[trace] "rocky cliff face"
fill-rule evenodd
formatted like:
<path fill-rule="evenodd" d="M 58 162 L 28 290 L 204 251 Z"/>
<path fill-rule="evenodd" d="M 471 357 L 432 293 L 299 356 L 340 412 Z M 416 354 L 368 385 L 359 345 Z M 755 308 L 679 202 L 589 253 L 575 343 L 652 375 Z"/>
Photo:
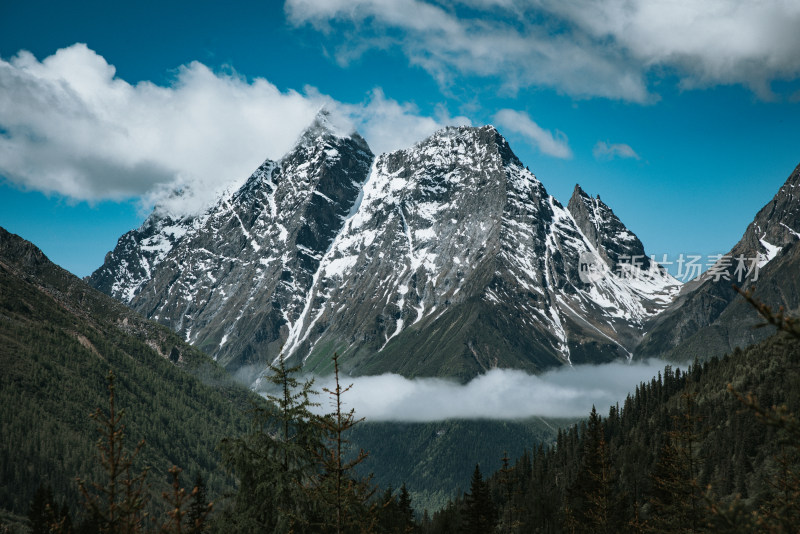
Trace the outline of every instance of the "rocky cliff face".
<path fill-rule="evenodd" d="M 179 225 L 164 220 L 160 235 L 155 218 L 123 238 L 91 280 L 100 288 L 128 301 L 135 309 L 175 329 L 230 368 L 257 375 L 267 363 L 282 353 L 316 371 L 326 371 L 331 353 L 340 352 L 345 369 L 355 373 L 398 372 L 408 375 L 446 375 L 466 379 L 493 366 L 526 368 L 535 371 L 556 365 L 627 357 L 641 337 L 643 322 L 666 306 L 680 285 L 661 268 L 648 262 L 638 277 L 626 277 L 619 267 L 626 257 L 645 254 L 640 242 L 599 199 L 591 199 L 578 188 L 566 210 L 522 164 L 494 127 L 445 129 L 413 147 L 374 158 L 362 137 L 337 133 L 322 114 L 283 160 L 264 163 L 240 190 L 224 197 L 203 215 L 182 222 L 187 231 L 161 235 Z M 587 283 L 579 271 L 582 259 L 597 264 L 601 276 Z M 156 262 L 147 257 L 146 239 L 163 243 Z M 150 268 L 133 271 L 136 257 Z"/>
<path fill-rule="evenodd" d="M 753 330 L 753 326 L 761 322 L 754 310 L 738 296 L 732 285 L 746 289 L 755 286 L 755 296 L 776 307 L 783 306 L 790 310 L 800 309 L 797 262 L 800 237 L 800 166 L 798 166 L 770 202 L 763 207 L 748 226 L 741 240 L 711 268 L 697 279 L 685 285 L 673 304 L 646 325 L 647 334 L 635 352 L 640 357 L 665 356 L 675 359 L 711 358 L 758 341 L 771 333 L 770 329 Z"/>
<path fill-rule="evenodd" d="M 103 265 L 87 278 L 87 282 L 94 287 L 126 303 L 130 302 L 133 298 L 152 277 L 154 268 L 163 260 L 179 240 L 188 232 L 201 226 L 201 220 L 191 216 L 174 218 L 157 210 L 145 220 L 140 228 L 131 231 L 121 236 L 114 250 L 107 254 Z"/>
<path fill-rule="evenodd" d="M 760 256 L 762 266 L 773 259 L 788 245 L 800 241 L 800 165 L 798 165 L 772 200 L 761 209 L 747 228 L 740 242 L 729 253 L 735 257 L 742 253 L 746 257 Z"/>
<path fill-rule="evenodd" d="M 628 230 L 608 206 L 600 200 L 600 196 L 593 198 L 584 192 L 579 185 L 576 185 L 567 207 L 579 228 L 613 271 L 619 271 L 622 263 L 631 263 L 636 258 L 636 263 L 641 263 L 641 268 L 645 270 L 650 269 L 650 259 L 645 254 L 644 247 L 638 237 Z"/>

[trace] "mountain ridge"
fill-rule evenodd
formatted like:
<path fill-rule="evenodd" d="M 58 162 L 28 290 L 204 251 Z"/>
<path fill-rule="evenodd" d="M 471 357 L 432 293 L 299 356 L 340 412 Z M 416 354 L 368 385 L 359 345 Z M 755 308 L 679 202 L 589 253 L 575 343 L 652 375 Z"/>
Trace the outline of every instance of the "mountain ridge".
<path fill-rule="evenodd" d="M 538 371 L 551 366 L 629 357 L 640 336 L 643 321 L 665 306 L 679 285 L 662 268 L 648 263 L 639 281 L 615 271 L 626 252 L 645 252 L 640 242 L 601 201 L 590 216 L 585 206 L 563 207 L 522 163 L 494 126 L 445 128 L 408 149 L 374 157 L 359 134 L 335 132 L 322 115 L 309 127 L 292 150 L 278 162 L 265 162 L 239 190 L 221 199 L 173 242 L 164 237 L 169 246 L 144 283 L 117 275 L 142 254 L 126 245 L 137 240 L 124 237 L 89 282 L 128 301 L 133 308 L 181 333 L 230 369 L 255 376 L 282 352 L 314 371 L 325 372 L 330 352 L 343 352 L 342 364 L 348 372 L 399 372 L 413 377 L 421 373 L 468 378 L 492 366 L 512 366 Z M 603 279 L 588 284 L 580 278 L 579 265 L 582 253 L 603 266 Z M 580 227 L 599 215 L 617 224 L 604 236 L 587 236 Z M 611 248 L 612 235 L 625 236 L 630 246 Z"/>
<path fill-rule="evenodd" d="M 746 312 L 746 305 L 733 288 L 734 284 L 743 289 L 754 288 L 755 296 L 773 307 L 785 306 L 788 311 L 800 311 L 800 295 L 796 286 L 800 264 L 797 259 L 800 249 L 796 244 L 800 238 L 800 166 L 798 165 L 775 195 L 756 215 L 746 228 L 741 239 L 707 271 L 684 286 L 674 302 L 663 312 L 652 319 L 646 327 L 647 333 L 635 353 L 640 358 L 663 356 L 672 359 L 719 356 L 738 347 L 742 348 L 767 337 L 763 331 L 753 330 L 758 320 Z"/>

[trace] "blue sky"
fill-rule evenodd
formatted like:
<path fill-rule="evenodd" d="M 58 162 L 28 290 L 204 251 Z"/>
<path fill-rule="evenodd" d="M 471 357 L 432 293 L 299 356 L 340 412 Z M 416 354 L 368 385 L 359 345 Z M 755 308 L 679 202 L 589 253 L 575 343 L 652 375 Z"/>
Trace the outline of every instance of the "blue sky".
<path fill-rule="evenodd" d="M 416 0 L 298 0 L 220 4 L 195 0 L 191 2 L 0 2 L 0 225 L 38 245 L 52 260 L 82 277 L 98 267 L 121 234 L 139 225 L 156 202 L 176 212 L 199 209 L 217 190 L 243 181 L 265 157 L 279 158 L 323 104 L 359 130 L 377 152 L 405 147 L 448 124 L 495 124 L 521 159 L 562 203 L 567 203 L 575 183 L 604 200 L 655 255 L 727 253 L 759 208 L 769 201 L 800 160 L 800 3 L 779 1 L 691 0 L 656 2 L 641 0 L 464 0 L 446 4 Z M 176 186 L 192 191 L 180 205 L 167 197 Z"/>

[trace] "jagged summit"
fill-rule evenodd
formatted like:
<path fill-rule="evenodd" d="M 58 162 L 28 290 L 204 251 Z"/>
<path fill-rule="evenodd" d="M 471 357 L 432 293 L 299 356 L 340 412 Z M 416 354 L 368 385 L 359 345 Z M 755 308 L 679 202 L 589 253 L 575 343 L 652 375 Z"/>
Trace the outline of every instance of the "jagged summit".
<path fill-rule="evenodd" d="M 798 165 L 770 202 L 761 209 L 747 228 L 741 240 L 732 250 L 731 254 L 760 254 L 762 258 L 762 266 L 778 255 L 783 248 L 790 244 L 800 240 L 800 165 Z"/>
<path fill-rule="evenodd" d="M 522 167 L 522 163 L 513 152 L 508 142 L 493 125 L 484 125 L 482 126 L 447 126 L 437 131 L 427 138 L 418 142 L 407 150 L 423 150 L 432 145 L 444 147 L 453 146 L 460 146 L 459 150 L 465 150 L 470 142 L 479 145 L 493 145 L 505 164 L 512 164 Z"/>
<path fill-rule="evenodd" d="M 446 128 L 410 148 L 377 157 L 357 212 L 348 220 L 320 264 L 317 280 L 306 299 L 307 308 L 290 330 L 283 350 L 313 369 L 325 365 L 325 354 L 336 349 L 353 372 L 366 373 L 393 371 L 409 374 L 447 374 L 464 378 L 497 365 L 539 370 L 554 365 L 627 357 L 641 334 L 641 323 L 667 303 L 679 284 L 661 269 L 640 280 L 620 280 L 608 266 L 609 277 L 590 286 L 583 282 L 578 273 L 581 255 L 609 254 L 602 239 L 595 246 L 582 232 L 571 215 L 522 164 L 503 137 L 493 126 Z M 622 236 L 633 236 L 621 224 L 613 231 Z M 603 204 L 606 220 L 614 214 Z"/>
<path fill-rule="evenodd" d="M 326 140 L 331 141 L 331 137 L 341 139 L 351 138 L 360 144 L 362 149 L 368 151 L 369 147 L 366 141 L 345 118 L 335 116 L 330 110 L 322 107 L 317 113 L 310 125 L 301 133 L 293 148 L 288 152 L 290 153 L 296 150 L 298 146 L 307 145 L 312 145 Z"/>
<path fill-rule="evenodd" d="M 173 217 L 156 208 L 145 220 L 139 228 L 126 233 L 120 237 L 114 249 L 106 254 L 103 265 L 86 278 L 87 282 L 95 288 L 128 304 L 151 277 L 155 268 L 167 255 L 179 240 L 199 222 L 197 218 L 192 216 L 182 217 Z"/>
<path fill-rule="evenodd" d="M 172 217 L 156 209 L 139 228 L 122 236 L 114 250 L 107 255 L 104 264 L 88 278 L 89 283 L 124 302 L 131 303 L 155 275 L 155 268 L 171 255 L 180 244 L 196 243 L 216 225 L 222 224 L 220 218 L 233 217 L 238 228 L 254 252 L 261 252 L 262 246 L 252 232 L 256 225 L 263 233 L 268 225 L 280 244 L 291 237 L 284 219 L 301 218 L 304 223 L 297 230 L 301 244 L 307 250 L 328 242 L 336 231 L 336 220 L 348 213 L 367 174 L 373 156 L 366 142 L 356 132 L 349 136 L 339 136 L 341 132 L 331 125 L 326 111 L 322 110 L 289 152 L 277 162 L 267 159 L 237 190 L 226 191 L 199 216 Z M 229 257 L 238 258 L 244 241 L 240 240 L 216 245 L 211 248 L 230 248 Z M 304 204 L 314 216 L 305 217 L 303 209 Z"/>
<path fill-rule="evenodd" d="M 628 230 L 614 213 L 599 197 L 593 198 L 584 191 L 577 183 L 568 204 L 567 208 L 584 234 L 598 250 L 613 270 L 617 270 L 621 259 L 629 262 L 635 257 L 645 270 L 650 269 L 650 259 L 645 255 L 644 246 L 635 234 Z"/>

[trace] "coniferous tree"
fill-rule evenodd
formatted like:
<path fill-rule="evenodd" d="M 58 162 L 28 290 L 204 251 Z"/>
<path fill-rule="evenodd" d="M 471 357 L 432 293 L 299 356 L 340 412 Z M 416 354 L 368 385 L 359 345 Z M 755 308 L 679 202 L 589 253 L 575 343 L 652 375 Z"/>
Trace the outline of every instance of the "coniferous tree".
<path fill-rule="evenodd" d="M 391 485 L 385 489 L 385 490 L 379 501 L 380 505 L 378 509 L 378 530 L 382 533 L 393 533 L 398 531 L 399 519 L 399 506 Z"/>
<path fill-rule="evenodd" d="M 518 503 L 521 492 L 518 479 L 515 478 L 515 468 L 510 467 L 510 459 L 505 451 L 501 460 L 501 468 L 498 473 L 501 497 L 503 501 L 503 505 L 500 511 L 500 516 L 498 520 L 498 529 L 501 534 L 511 534 L 519 532 L 522 527 L 522 523 L 521 519 L 522 511 Z M 527 450 L 523 458 L 527 460 Z M 532 502 L 527 505 L 531 506 Z"/>
<path fill-rule="evenodd" d="M 695 412 L 695 399 L 693 394 L 687 393 L 681 397 L 685 404 L 684 412 L 675 418 L 675 429 L 667 434 L 667 438 L 661 448 L 651 476 L 653 488 L 649 498 L 650 512 L 649 530 L 653 532 L 701 532 L 706 525 L 705 514 L 706 508 L 697 479 L 699 474 L 700 466 L 696 453 L 696 442 L 698 438 L 695 430 L 698 418 Z"/>
<path fill-rule="evenodd" d="M 712 523 L 718 532 L 735 532 L 744 531 L 748 529 L 774 533 L 795 532 L 800 521 L 800 419 L 784 405 L 778 406 L 763 405 L 752 392 L 744 395 L 728 383 L 728 390 L 760 421 L 768 427 L 777 428 L 781 444 L 780 452 L 773 457 L 777 468 L 768 482 L 769 497 L 754 513 L 748 513 L 741 499 L 747 487 L 739 480 L 743 478 L 741 466 L 737 471 L 737 497 L 726 506 L 719 502 L 713 495 L 708 497 Z M 780 332 L 800 342 L 800 319 L 787 315 L 782 306 L 776 311 L 763 302 L 753 297 L 754 287 L 744 291 L 734 285 L 735 290 L 753 307 L 766 322 L 756 327 L 772 325 Z M 767 389 L 762 398 L 772 398 Z M 739 454 L 739 464 L 743 463 L 743 454 Z"/>
<path fill-rule="evenodd" d="M 28 511 L 28 518 L 31 524 L 32 534 L 43 534 L 49 532 L 49 528 L 52 521 L 52 510 L 55 505 L 52 492 L 49 487 L 40 485 L 35 494 Z"/>
<path fill-rule="evenodd" d="M 420 526 L 422 531 L 423 532 L 427 533 L 431 526 L 432 521 L 429 513 L 426 508 L 423 513 Z"/>
<path fill-rule="evenodd" d="M 463 498 L 459 496 L 439 511 L 435 512 L 426 531 L 426 534 L 449 534 L 462 532 L 463 526 L 465 522 L 464 511 L 465 504 Z"/>
<path fill-rule="evenodd" d="M 146 481 L 147 467 L 135 476 L 132 472 L 135 460 L 144 445 L 144 440 L 140 441 L 135 450 L 130 454 L 124 446 L 125 426 L 122 422 L 125 414 L 125 410 L 117 410 L 113 370 L 107 374 L 109 398 L 108 414 L 98 408 L 92 416 L 97 423 L 100 436 L 97 444 L 99 459 L 105 474 L 105 480 L 88 484 L 84 480 L 78 479 L 79 488 L 84 499 L 84 506 L 101 533 L 118 534 L 130 534 L 142 531 L 145 513 L 144 509 L 148 499 Z"/>
<path fill-rule="evenodd" d="M 786 533 L 796 531 L 800 522 L 800 476 L 798 452 L 794 447 L 798 447 L 796 442 L 790 447 L 786 447 L 782 453 L 776 458 L 778 469 L 776 474 L 771 482 L 772 488 L 772 498 L 761 506 L 758 512 L 756 522 L 760 529 L 766 532 L 775 532 Z"/>
<path fill-rule="evenodd" d="M 603 423 L 593 406 L 587 427 L 584 457 L 586 461 L 585 466 L 590 485 L 589 491 L 586 495 L 586 508 L 584 516 L 590 531 L 594 533 L 616 532 L 618 529 L 615 523 L 615 504 L 613 496 L 613 486 L 615 482 L 615 470 L 611 462 L 609 451 L 605 438 L 605 431 Z"/>
<path fill-rule="evenodd" d="M 496 523 L 496 512 L 489 491 L 488 485 L 484 479 L 477 463 L 471 479 L 469 494 L 465 494 L 465 509 L 464 511 L 465 521 L 462 532 L 465 534 L 483 534 L 492 532 Z"/>
<path fill-rule="evenodd" d="M 40 485 L 35 494 L 29 509 L 28 516 L 31 526 L 31 534 L 44 534 L 59 533 L 66 534 L 72 531 L 70 515 L 65 503 L 59 508 L 56 503 L 52 491 L 49 486 Z"/>
<path fill-rule="evenodd" d="M 326 438 L 327 444 L 318 455 L 320 472 L 312 481 L 310 488 L 312 494 L 322 506 L 324 520 L 314 525 L 318 532 L 330 532 L 338 534 L 367 532 L 373 529 L 377 518 L 374 509 L 367 504 L 374 492 L 368 479 L 358 479 L 353 469 L 367 458 L 367 453 L 361 450 L 348 460 L 349 442 L 346 436 L 347 432 L 364 419 L 356 419 L 354 410 L 344 411 L 343 396 L 352 386 L 343 387 L 340 382 L 338 357 L 335 353 L 332 359 L 334 364 L 334 389 L 322 388 L 328 393 L 333 411 L 318 420 L 320 427 Z"/>
<path fill-rule="evenodd" d="M 278 363 L 270 365 L 270 373 L 265 377 L 275 389 L 266 395 L 267 405 L 254 407 L 253 429 L 247 436 L 224 440 L 221 446 L 224 461 L 237 474 L 240 486 L 235 498 L 233 511 L 227 511 L 217 520 L 225 522 L 227 528 L 246 532 L 254 530 L 279 533 L 307 531 L 310 518 L 315 514 L 315 506 L 303 489 L 315 475 L 317 454 L 322 445 L 317 416 L 312 413 L 313 379 L 300 382 L 296 377 L 300 370 L 299 366 L 288 368 L 281 357 Z"/>
<path fill-rule="evenodd" d="M 391 486 L 386 489 L 379 500 L 379 505 L 377 511 L 377 532 L 383 533 L 400 534 L 412 533 L 418 531 L 418 526 L 414 517 L 414 511 L 411 504 L 411 498 L 404 482 L 396 496 Z"/>
<path fill-rule="evenodd" d="M 168 520 L 159 529 L 162 534 L 181 534 L 188 531 L 184 519 L 188 512 L 185 508 L 186 506 L 187 497 L 185 489 L 180 486 L 179 477 L 182 470 L 176 466 L 174 466 L 168 470 L 172 478 L 172 492 L 162 492 L 162 497 L 168 505 L 166 513 Z"/>
<path fill-rule="evenodd" d="M 604 423 L 593 405 L 582 439 L 582 453 L 580 465 L 575 480 L 570 489 L 569 494 L 570 507 L 569 512 L 564 514 L 565 519 L 569 520 L 569 528 L 578 532 L 612 532 L 618 530 L 618 519 L 615 514 L 618 504 L 614 498 L 613 486 L 616 482 L 616 473 L 612 464 L 606 440 Z"/>
<path fill-rule="evenodd" d="M 398 498 L 398 507 L 399 511 L 401 532 L 406 533 L 412 533 L 416 531 L 416 525 L 411 498 L 405 483 L 405 481 L 401 486 Z"/>
<path fill-rule="evenodd" d="M 168 504 L 166 512 L 167 520 L 157 529 L 163 534 L 199 534 L 205 531 L 206 521 L 214 505 L 206 502 L 204 481 L 199 474 L 196 483 L 191 493 L 187 494 L 186 490 L 180 485 L 179 477 L 182 470 L 176 466 L 169 469 L 169 473 L 172 478 L 171 491 L 162 493 L 162 498 Z"/>
<path fill-rule="evenodd" d="M 505 487 L 509 480 L 524 498 L 521 532 L 627 531 L 632 532 L 797 532 L 800 514 L 800 419 L 795 415 L 800 409 L 800 347 L 785 336 L 779 336 L 726 357 L 695 363 L 686 372 L 667 366 L 659 376 L 636 387 L 636 393 L 626 399 L 621 410 L 615 406 L 604 421 L 594 412 L 586 422 L 558 431 L 556 444 L 522 456 L 510 475 L 507 463 L 489 480 L 502 520 L 493 532 L 508 532 L 510 506 L 514 502 Z M 453 501 L 425 524 L 424 533 L 462 532 L 469 515 L 466 493 L 462 500 Z M 752 385 L 764 404 L 759 404 L 754 394 L 740 395 L 738 403 L 723 390 L 731 377 L 739 387 Z M 767 322 L 794 329 L 788 335 L 798 336 L 798 322 L 785 316 Z M 753 424 L 760 419 L 765 425 Z"/>
<path fill-rule="evenodd" d="M 191 534 L 201 534 L 206 532 L 208 517 L 213 509 L 213 503 L 208 502 L 206 485 L 202 476 L 198 473 L 194 486 L 187 515 L 187 532 Z"/>

